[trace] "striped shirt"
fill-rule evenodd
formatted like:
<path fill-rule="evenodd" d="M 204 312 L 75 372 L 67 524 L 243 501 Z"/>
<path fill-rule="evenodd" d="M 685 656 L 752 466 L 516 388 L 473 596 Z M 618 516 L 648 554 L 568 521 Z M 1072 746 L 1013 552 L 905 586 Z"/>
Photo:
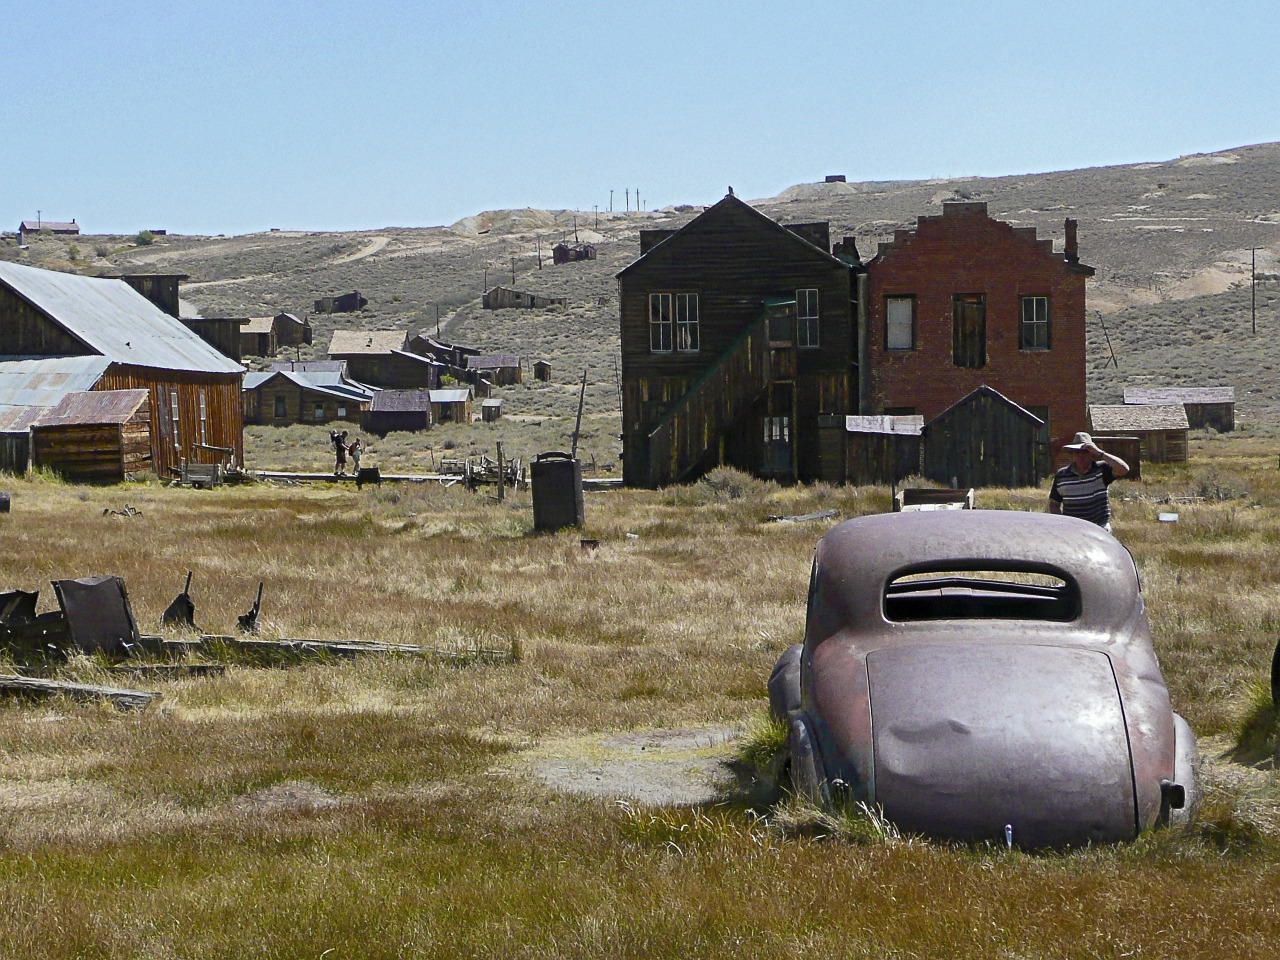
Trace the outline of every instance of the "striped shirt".
<path fill-rule="evenodd" d="M 1063 514 L 1092 522 L 1105 527 L 1111 518 L 1107 488 L 1115 479 L 1113 468 L 1108 462 L 1096 462 L 1083 474 L 1077 473 L 1073 463 L 1056 470 L 1049 497 L 1061 504 Z"/>

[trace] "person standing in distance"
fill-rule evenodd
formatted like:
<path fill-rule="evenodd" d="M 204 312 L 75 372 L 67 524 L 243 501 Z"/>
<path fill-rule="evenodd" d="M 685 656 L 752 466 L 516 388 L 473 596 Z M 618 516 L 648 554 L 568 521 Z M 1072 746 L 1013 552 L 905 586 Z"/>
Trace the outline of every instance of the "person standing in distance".
<path fill-rule="evenodd" d="M 1127 463 L 1120 458 L 1102 451 L 1087 432 L 1077 432 L 1072 443 L 1064 445 L 1064 449 L 1072 453 L 1072 462 L 1056 471 L 1049 495 L 1048 512 L 1080 518 L 1094 523 L 1111 532 L 1111 511 L 1107 487 L 1116 479 L 1126 476 L 1130 472 Z"/>

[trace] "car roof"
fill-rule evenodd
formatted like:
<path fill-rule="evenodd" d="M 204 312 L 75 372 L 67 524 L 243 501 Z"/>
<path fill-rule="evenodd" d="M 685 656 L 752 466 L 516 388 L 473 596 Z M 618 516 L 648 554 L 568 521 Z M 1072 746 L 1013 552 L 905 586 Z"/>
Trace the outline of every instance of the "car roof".
<path fill-rule="evenodd" d="M 815 643 L 847 628 L 874 630 L 886 624 L 882 605 L 889 580 L 913 572 L 993 571 L 1053 572 L 1076 584 L 1082 601 L 1080 617 L 1053 629 L 1106 633 L 1127 622 L 1142 602 L 1137 570 L 1131 555 L 1119 541 L 1097 525 L 1062 515 L 993 510 L 951 510 L 880 514 L 856 518 L 837 525 L 819 542 L 815 555 L 808 638 Z M 925 624 L 923 630 L 941 629 Z"/>

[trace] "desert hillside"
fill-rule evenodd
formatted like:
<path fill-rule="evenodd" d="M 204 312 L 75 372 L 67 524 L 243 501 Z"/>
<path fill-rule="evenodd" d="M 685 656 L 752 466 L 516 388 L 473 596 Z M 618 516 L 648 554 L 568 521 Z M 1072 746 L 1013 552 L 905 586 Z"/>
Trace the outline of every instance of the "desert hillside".
<path fill-rule="evenodd" d="M 1091 401 L 1115 402 L 1126 384 L 1234 385 L 1242 430 L 1265 434 L 1280 432 L 1280 389 L 1275 385 L 1280 343 L 1280 144 L 1265 144 L 1156 162 L 1009 177 L 795 185 L 775 197 L 749 201 L 780 222 L 829 220 L 833 237 L 854 236 L 864 259 L 875 255 L 876 246 L 950 199 L 985 200 L 993 216 L 1062 242 L 1064 218 L 1078 219 L 1081 258 L 1098 271 L 1089 286 L 1089 384 Z M 552 360 L 557 386 L 522 391 L 507 406 L 515 415 L 570 417 L 577 403 L 577 382 L 586 368 L 588 417 L 617 418 L 617 294 L 614 274 L 637 256 L 640 228 L 678 226 L 720 197 L 701 197 L 696 203 L 640 213 L 524 210 L 488 211 L 449 226 L 381 229 L 345 233 L 278 231 L 231 237 L 158 236 L 148 245 L 126 236 L 40 237 L 21 250 L 13 237 L 0 244 L 0 257 L 91 274 L 148 271 L 188 274 L 182 294 L 191 311 L 207 316 L 256 316 L 282 311 L 311 315 L 314 299 L 358 289 L 370 302 L 359 314 L 317 315 L 314 356 L 322 355 L 335 328 L 439 330 L 443 337 L 487 349 Z M 540 311 L 482 311 L 479 298 L 494 283 L 567 299 L 566 307 Z M 574 238 L 597 246 L 597 260 L 552 267 L 551 246 Z M 1249 288 L 1254 257 L 1258 284 Z"/>

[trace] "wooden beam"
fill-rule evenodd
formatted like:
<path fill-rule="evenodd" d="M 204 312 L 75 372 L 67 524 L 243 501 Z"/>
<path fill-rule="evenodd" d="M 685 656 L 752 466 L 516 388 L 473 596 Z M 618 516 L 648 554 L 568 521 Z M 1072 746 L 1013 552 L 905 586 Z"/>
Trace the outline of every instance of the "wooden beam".
<path fill-rule="evenodd" d="M 43 697 L 63 695 L 82 700 L 109 700 L 119 709 L 145 709 L 154 700 L 160 698 L 160 693 L 107 687 L 25 677 L 14 675 L 0 675 L 0 692 L 21 696 L 38 696 Z"/>

